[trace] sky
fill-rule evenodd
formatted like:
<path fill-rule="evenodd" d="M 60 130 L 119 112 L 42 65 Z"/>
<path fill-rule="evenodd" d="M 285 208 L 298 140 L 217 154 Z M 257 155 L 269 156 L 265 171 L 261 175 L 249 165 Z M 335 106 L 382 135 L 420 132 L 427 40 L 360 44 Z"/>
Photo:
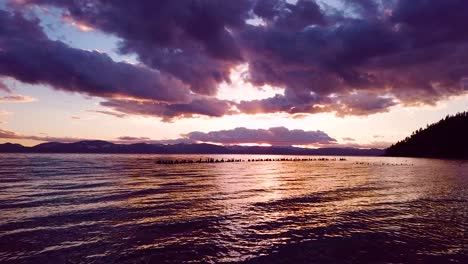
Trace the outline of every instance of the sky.
<path fill-rule="evenodd" d="M 298 0 L 166 0 L 114 1 L 92 0 L 0 0 L 0 142 L 12 142 L 30 146 L 48 141 L 71 142 L 80 140 L 97 139 L 123 143 L 184 143 L 206 142 L 218 144 L 251 144 L 312 147 L 336 147 L 385 148 L 415 131 L 450 114 L 468 110 L 468 36 L 466 32 L 468 17 L 468 2 L 463 0 L 339 0 L 330 1 Z"/>

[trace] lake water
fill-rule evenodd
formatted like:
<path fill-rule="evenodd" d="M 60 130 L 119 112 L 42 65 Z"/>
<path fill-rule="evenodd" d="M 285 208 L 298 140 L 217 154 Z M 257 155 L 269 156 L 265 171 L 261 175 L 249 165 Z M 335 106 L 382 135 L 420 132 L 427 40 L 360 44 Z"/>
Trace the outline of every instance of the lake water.
<path fill-rule="evenodd" d="M 152 155 L 72 155 L 0 154 L 0 263 L 218 263 L 222 262 L 275 263 L 468 263 L 468 162 L 422 159 L 368 157 L 347 157 L 345 161 L 298 161 L 163 165 L 156 163 L 162 156 Z M 216 158 L 281 158 L 274 156 L 212 156 Z M 165 156 L 164 159 L 198 159 L 205 156 Z"/>

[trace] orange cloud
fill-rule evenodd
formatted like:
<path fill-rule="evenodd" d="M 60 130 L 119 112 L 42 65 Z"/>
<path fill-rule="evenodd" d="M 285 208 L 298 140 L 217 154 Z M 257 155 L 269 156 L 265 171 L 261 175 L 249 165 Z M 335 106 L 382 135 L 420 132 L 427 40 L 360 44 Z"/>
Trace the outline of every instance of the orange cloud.
<path fill-rule="evenodd" d="M 9 95 L 1 97 L 0 98 L 0 103 L 23 103 L 32 102 L 36 101 L 36 99 L 32 97 L 28 96 L 18 95 Z"/>

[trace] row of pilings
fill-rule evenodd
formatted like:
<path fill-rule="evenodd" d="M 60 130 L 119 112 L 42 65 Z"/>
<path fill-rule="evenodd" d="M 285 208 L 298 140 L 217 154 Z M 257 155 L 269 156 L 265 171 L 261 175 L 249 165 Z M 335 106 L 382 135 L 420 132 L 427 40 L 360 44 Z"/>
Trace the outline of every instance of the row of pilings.
<path fill-rule="evenodd" d="M 249 163 L 256 162 L 297 162 L 302 161 L 300 162 L 309 161 L 346 161 L 346 158 L 338 158 L 340 159 L 334 158 L 266 158 L 244 159 L 237 159 L 233 158 L 229 159 L 220 158 L 222 159 L 206 158 L 203 159 L 201 158 L 197 160 L 189 159 L 183 159 L 157 160 L 156 163 L 159 164 L 183 164 L 206 163 L 232 163 L 251 162 Z"/>
<path fill-rule="evenodd" d="M 378 163 L 362 162 L 355 162 L 355 164 L 360 165 L 372 165 L 389 166 L 414 166 L 414 164 L 412 163 Z"/>

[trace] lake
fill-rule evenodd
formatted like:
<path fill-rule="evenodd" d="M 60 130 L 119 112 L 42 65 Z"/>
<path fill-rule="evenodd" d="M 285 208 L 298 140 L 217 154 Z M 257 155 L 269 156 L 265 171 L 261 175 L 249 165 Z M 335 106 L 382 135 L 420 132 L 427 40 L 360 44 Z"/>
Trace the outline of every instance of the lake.
<path fill-rule="evenodd" d="M 186 159 L 197 160 L 208 156 L 110 155 L 39 154 L 0 154 L 0 263 L 269 263 L 468 263 L 468 162 L 430 159 L 367 157 L 346 157 L 345 161 L 326 160 L 245 162 L 250 159 L 277 159 L 281 156 L 209 155 L 217 159 L 242 158 L 244 162 L 176 164 L 157 164 L 160 159 Z M 298 157 L 315 159 L 320 157 Z"/>

